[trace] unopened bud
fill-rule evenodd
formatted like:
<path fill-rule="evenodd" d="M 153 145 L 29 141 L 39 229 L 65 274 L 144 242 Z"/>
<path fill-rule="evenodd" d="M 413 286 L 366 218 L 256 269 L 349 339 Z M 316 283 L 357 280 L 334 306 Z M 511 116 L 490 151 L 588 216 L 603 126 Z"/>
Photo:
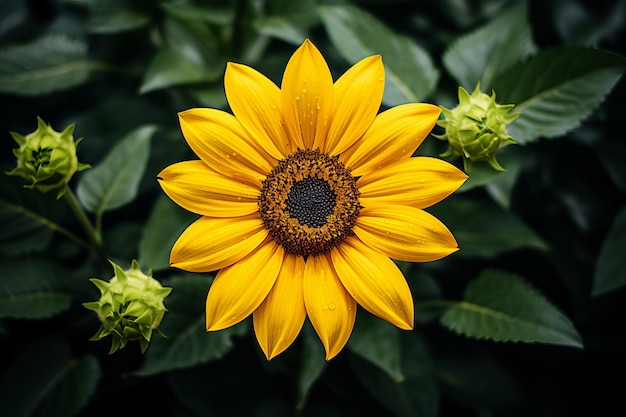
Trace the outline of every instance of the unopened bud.
<path fill-rule="evenodd" d="M 171 293 L 171 288 L 164 287 L 153 277 L 150 270 L 147 275 L 141 271 L 138 263 L 133 260 L 131 268 L 127 270 L 123 270 L 116 264 L 112 262 L 115 274 L 108 282 L 94 278 L 90 279 L 100 290 L 101 296 L 98 301 L 82 304 L 88 309 L 96 312 L 102 324 L 99 330 L 90 340 L 99 340 L 108 336 L 112 335 L 112 344 L 109 354 L 124 347 L 130 341 L 139 341 L 142 353 L 147 349 L 153 333 L 161 336 L 165 336 L 157 329 L 166 311 L 163 300 Z"/>
<path fill-rule="evenodd" d="M 507 132 L 506 125 L 516 119 L 521 113 L 509 114 L 514 104 L 503 105 L 497 104 L 495 92 L 490 96 L 481 92 L 479 83 L 471 95 L 462 87 L 458 88 L 459 103 L 457 107 L 451 110 L 442 107 L 444 119 L 437 122 L 438 126 L 445 128 L 445 133 L 441 135 L 434 135 L 439 139 L 448 141 L 449 147 L 441 157 L 461 156 L 463 159 L 465 171 L 469 172 L 473 161 L 487 161 L 495 170 L 505 171 L 496 160 L 495 155 L 500 149 L 510 144 L 517 143 Z"/>
<path fill-rule="evenodd" d="M 27 180 L 26 188 L 36 188 L 43 192 L 58 189 L 57 199 L 65 193 L 66 186 L 75 172 L 89 168 L 89 165 L 79 163 L 76 154 L 76 146 L 82 139 L 74 140 L 73 135 L 74 125 L 70 125 L 62 132 L 57 132 L 48 124 L 38 117 L 38 128 L 33 132 L 25 136 L 11 131 L 11 135 L 20 147 L 12 151 L 17 159 L 17 167 L 5 173 L 9 175 L 20 176 Z"/>

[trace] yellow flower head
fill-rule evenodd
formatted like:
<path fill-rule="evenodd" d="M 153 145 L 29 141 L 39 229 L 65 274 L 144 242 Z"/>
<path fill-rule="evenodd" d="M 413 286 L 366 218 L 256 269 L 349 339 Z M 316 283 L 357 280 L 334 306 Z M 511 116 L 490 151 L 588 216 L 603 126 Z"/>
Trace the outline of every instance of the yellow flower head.
<path fill-rule="evenodd" d="M 308 39 L 292 55 L 285 69 L 281 89 L 258 71 L 241 64 L 229 63 L 224 77 L 226 95 L 234 115 L 216 109 L 196 108 L 179 113 L 182 133 L 200 160 L 176 163 L 164 169 L 158 177 L 165 193 L 180 206 L 202 216 L 185 230 L 174 245 L 170 257 L 171 266 L 196 273 L 219 270 L 206 298 L 206 330 L 219 330 L 234 325 L 252 314 L 256 337 L 268 360 L 283 352 L 297 337 L 307 316 L 325 347 L 327 360 L 337 355 L 346 343 L 354 327 L 357 305 L 402 329 L 412 329 L 414 311 L 411 293 L 404 277 L 391 258 L 415 263 L 437 260 L 457 251 L 457 242 L 444 224 L 423 210 L 450 195 L 468 178 L 465 174 L 447 162 L 431 157 L 410 157 L 436 124 L 441 108 L 428 104 L 416 103 L 401 105 L 378 114 L 382 99 L 385 73 L 380 55 L 361 59 L 335 82 L 322 55 Z"/>

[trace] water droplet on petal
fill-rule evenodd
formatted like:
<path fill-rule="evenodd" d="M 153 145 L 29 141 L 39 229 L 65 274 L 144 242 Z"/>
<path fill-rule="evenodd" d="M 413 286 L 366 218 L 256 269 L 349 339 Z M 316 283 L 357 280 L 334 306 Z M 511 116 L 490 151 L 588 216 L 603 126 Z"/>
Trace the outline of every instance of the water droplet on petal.
<path fill-rule="evenodd" d="M 336 308 L 335 304 L 332 304 L 332 303 L 328 305 L 328 308 L 331 310 L 335 310 Z"/>

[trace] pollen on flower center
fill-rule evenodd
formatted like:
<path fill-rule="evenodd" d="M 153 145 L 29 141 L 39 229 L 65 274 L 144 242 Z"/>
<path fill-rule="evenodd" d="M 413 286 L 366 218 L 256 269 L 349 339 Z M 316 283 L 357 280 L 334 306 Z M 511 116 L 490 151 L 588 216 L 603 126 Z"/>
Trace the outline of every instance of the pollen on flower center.
<path fill-rule="evenodd" d="M 330 156 L 317 150 L 298 150 L 279 162 L 264 180 L 258 201 L 260 215 L 271 237 L 284 247 L 286 252 L 302 256 L 317 255 L 328 252 L 343 241 L 347 237 L 353 234 L 352 230 L 360 210 L 359 193 L 355 178 L 351 176 L 349 169 L 335 157 Z"/>

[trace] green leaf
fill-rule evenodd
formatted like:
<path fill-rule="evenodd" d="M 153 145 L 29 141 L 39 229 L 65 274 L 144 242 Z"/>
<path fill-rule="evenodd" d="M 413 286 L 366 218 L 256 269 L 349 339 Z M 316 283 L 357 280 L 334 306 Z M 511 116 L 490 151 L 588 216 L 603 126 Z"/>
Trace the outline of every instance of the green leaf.
<path fill-rule="evenodd" d="M 152 10 L 144 6 L 151 4 L 145 1 L 139 1 L 129 2 L 125 0 L 94 0 L 89 3 L 90 11 L 90 16 L 86 26 L 88 32 L 99 34 L 113 34 L 125 32 L 137 29 L 148 25 L 150 22 Z"/>
<path fill-rule="evenodd" d="M 173 288 L 172 292 L 165 302 L 169 312 L 165 315 L 160 329 L 169 339 L 157 338 L 153 339 L 145 355 L 145 362 L 135 375 L 146 376 L 168 371 L 187 368 L 221 358 L 233 347 L 233 337 L 244 335 L 249 329 L 245 322 L 227 329 L 208 333 L 205 329 L 205 299 L 212 279 L 205 275 L 187 275 L 173 277 L 162 284 Z"/>
<path fill-rule="evenodd" d="M 167 0 L 160 5 L 171 15 L 183 20 L 199 20 L 220 25 L 226 25 L 231 23 L 235 15 L 235 2 L 225 2 L 221 0 Z"/>
<path fill-rule="evenodd" d="M 4 225 L 0 229 L 0 254 L 7 255 L 15 255 L 42 250 L 48 246 L 53 236 L 52 229 L 58 225 L 48 218 L 57 203 L 52 194 L 44 195 L 37 191 L 25 189 L 19 184 L 23 181 L 18 178 L 11 178 L 0 174 L 0 224 Z"/>
<path fill-rule="evenodd" d="M 217 71 L 213 70 L 208 70 L 203 62 L 195 62 L 191 61 L 181 54 L 178 49 L 165 49 L 157 54 L 147 71 L 145 75 L 139 92 L 142 94 L 174 86 L 195 83 L 208 82 L 217 78 Z"/>
<path fill-rule="evenodd" d="M 315 10 L 315 0 L 305 0 L 296 2 L 289 0 L 271 0 L 266 3 L 266 10 L 263 16 L 259 17 L 254 21 L 253 26 L 260 34 L 280 39 L 295 45 L 299 45 L 307 36 L 311 27 L 319 22 L 319 16 Z"/>
<path fill-rule="evenodd" d="M 623 74 L 626 67 L 626 60 L 621 56 L 600 50 L 576 47 L 560 47 L 543 51 L 531 57 L 526 61 L 495 78 L 493 85 L 500 104 L 516 104 L 511 113 L 521 112 L 523 114 L 507 127 L 508 133 L 520 144 L 532 142 L 542 137 L 551 138 L 562 135 L 576 127 L 603 101 Z"/>
<path fill-rule="evenodd" d="M 530 248 L 540 250 L 546 250 L 547 246 L 545 242 L 513 213 L 502 208 L 487 200 L 462 199 L 457 197 L 428 209 L 447 225 L 457 240 L 460 250 L 454 255 L 466 258 L 476 257 L 483 258 L 491 258 L 503 253 L 523 248 Z"/>
<path fill-rule="evenodd" d="M 378 367 L 388 374 L 395 382 L 401 382 L 405 379 L 400 367 L 401 353 L 399 329 L 388 323 L 370 314 L 361 314 L 356 322 L 354 329 L 347 345 L 350 350 Z"/>
<path fill-rule="evenodd" d="M 598 256 L 596 262 L 593 282 L 592 295 L 596 296 L 604 294 L 617 289 L 626 285 L 626 260 L 624 256 L 624 249 L 626 246 L 626 205 L 617 214 L 610 229 L 603 242 Z"/>
<path fill-rule="evenodd" d="M 63 34 L 48 34 L 29 43 L 25 44 L 6 47 L 0 50 L 0 92 L 24 96 L 42 95 L 71 88 L 84 82 L 88 78 L 90 65 L 87 59 L 87 43 Z"/>
<path fill-rule="evenodd" d="M 36 319 L 47 318 L 67 310 L 71 304 L 71 296 L 64 288 L 65 280 L 67 273 L 59 265 L 47 260 L 29 257 L 4 259 L 0 261 L 0 267 L 0 317 L 6 317 Z"/>
<path fill-rule="evenodd" d="M 82 204 L 88 211 L 100 214 L 106 211 L 118 208 L 132 201 L 136 197 L 140 181 L 144 173 L 150 152 L 150 139 L 158 127 L 151 125 L 144 125 L 131 132 L 112 148 L 101 163 L 83 174 L 77 188 L 77 195 Z"/>
<path fill-rule="evenodd" d="M 26 344 L 23 350 L 15 358 L 6 358 L 6 366 L 0 378 L 0 383 L 3 388 L 0 392 L 0 403 L 6 416 L 58 417 L 71 417 L 77 414 L 87 403 L 95 391 L 101 376 L 101 370 L 98 362 L 94 357 L 87 355 L 77 358 L 73 358 L 66 343 L 56 339 L 43 339 L 31 344 Z"/>
<path fill-rule="evenodd" d="M 423 337 L 416 331 L 402 333 L 402 359 L 400 368 L 403 370 L 404 378 L 402 382 L 390 378 L 389 374 L 373 364 L 355 355 L 349 356 L 352 371 L 374 399 L 400 417 L 434 417 L 438 416 L 439 392 L 433 369 L 433 362 Z"/>
<path fill-rule="evenodd" d="M 197 216 L 186 212 L 175 204 L 167 196 L 161 196 L 155 204 L 148 220 L 144 228 L 139 245 L 139 263 L 150 267 L 154 271 L 169 269 L 169 256 L 173 245 L 177 239 L 184 230 Z"/>
<path fill-rule="evenodd" d="M 145 93 L 169 87 L 194 83 L 210 82 L 218 79 L 223 73 L 225 66 L 225 61 L 218 52 L 214 42 L 212 33 L 207 25 L 201 21 L 190 21 L 180 22 L 172 18 L 165 20 L 164 36 L 167 44 L 155 57 L 145 75 L 139 93 Z"/>
<path fill-rule="evenodd" d="M 441 324 L 450 330 L 468 337 L 498 341 L 525 342 L 530 343 L 534 342 L 582 348 L 582 342 L 578 333 L 568 318 L 552 304 L 539 292 L 517 275 L 500 271 L 489 270 L 483 272 L 479 277 L 467 286 L 462 301 L 447 309 L 441 318 Z"/>
<path fill-rule="evenodd" d="M 422 101 L 430 95 L 434 90 L 440 75 L 427 52 L 415 43 L 411 38 L 397 34 L 373 16 L 354 6 L 348 5 L 324 6 L 319 8 L 320 15 L 325 28 L 332 42 L 344 58 L 352 64 L 365 57 L 377 54 L 382 54 L 385 67 L 386 80 L 383 101 L 388 107 L 409 102 L 417 102 Z"/>
<path fill-rule="evenodd" d="M 298 375 L 297 406 L 298 409 L 304 409 L 309 392 L 316 382 L 321 376 L 326 366 L 325 353 L 322 345 L 317 335 L 308 321 L 303 325 L 302 333 L 303 343 L 302 356 L 302 363 L 300 371 Z"/>
<path fill-rule="evenodd" d="M 458 84 L 471 92 L 479 81 L 483 91 L 490 91 L 492 81 L 495 75 L 508 69 L 537 50 L 532 39 L 530 26 L 527 20 L 527 5 L 525 1 L 520 1 L 508 10 L 497 17 L 481 28 L 457 40 L 447 49 L 442 58 L 447 71 L 455 78 Z"/>

